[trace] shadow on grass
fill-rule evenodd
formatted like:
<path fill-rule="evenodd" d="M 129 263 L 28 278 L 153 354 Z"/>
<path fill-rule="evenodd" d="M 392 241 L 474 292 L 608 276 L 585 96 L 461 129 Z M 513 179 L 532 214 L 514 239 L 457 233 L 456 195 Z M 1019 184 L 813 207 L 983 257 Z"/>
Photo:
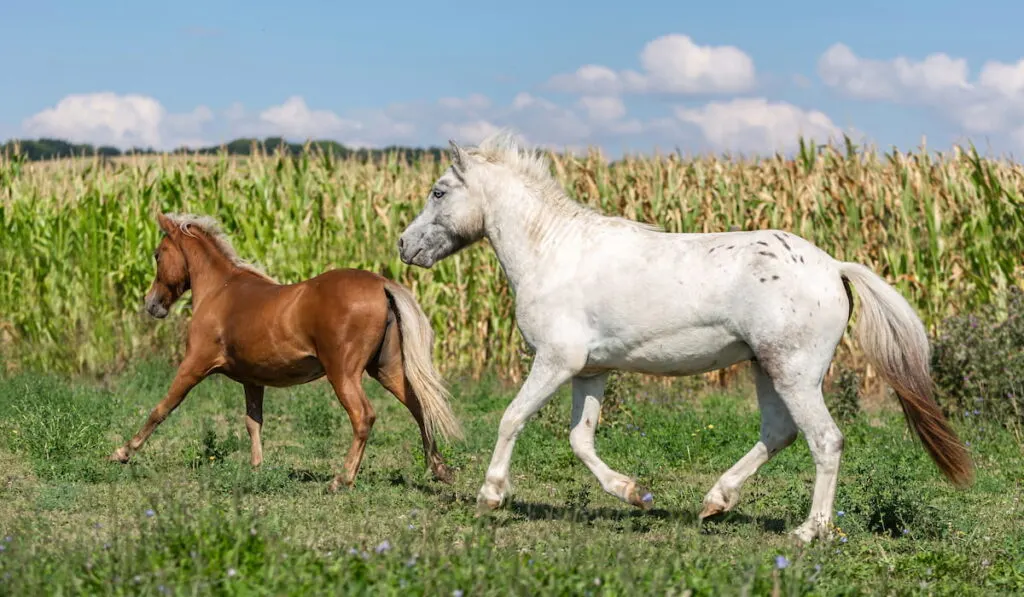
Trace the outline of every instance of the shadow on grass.
<path fill-rule="evenodd" d="M 287 474 L 287 478 L 292 481 L 303 483 L 329 483 L 334 480 L 334 475 L 324 472 L 316 472 L 304 469 L 291 468 Z"/>
<path fill-rule="evenodd" d="M 584 523 L 596 520 L 623 522 L 635 522 L 652 519 L 689 525 L 696 525 L 701 522 L 696 511 L 689 509 L 672 510 L 660 508 L 643 511 L 637 509 L 608 507 L 579 507 L 524 501 L 514 499 L 499 509 L 513 514 L 510 518 L 492 521 L 498 526 L 505 526 L 526 520 L 532 521 L 549 520 Z M 703 534 L 718 534 L 715 529 L 720 525 L 755 525 L 764 532 L 782 534 L 786 532 L 786 520 L 779 518 L 752 517 L 738 512 L 730 512 L 707 518 L 707 522 L 712 524 L 700 524 Z M 462 493 L 448 486 L 405 480 L 393 480 L 394 484 L 401 484 L 431 496 L 443 502 L 460 505 L 473 510 L 477 509 L 476 496 Z"/>

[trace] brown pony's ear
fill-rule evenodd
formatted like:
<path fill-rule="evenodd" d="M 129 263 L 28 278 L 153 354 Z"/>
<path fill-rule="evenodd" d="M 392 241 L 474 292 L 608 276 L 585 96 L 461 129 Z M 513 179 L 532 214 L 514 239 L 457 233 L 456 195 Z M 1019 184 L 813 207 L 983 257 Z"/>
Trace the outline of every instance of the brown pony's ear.
<path fill-rule="evenodd" d="M 162 213 L 157 214 L 157 223 L 163 231 L 168 235 L 172 235 L 175 229 L 175 227 L 171 220 Z"/>

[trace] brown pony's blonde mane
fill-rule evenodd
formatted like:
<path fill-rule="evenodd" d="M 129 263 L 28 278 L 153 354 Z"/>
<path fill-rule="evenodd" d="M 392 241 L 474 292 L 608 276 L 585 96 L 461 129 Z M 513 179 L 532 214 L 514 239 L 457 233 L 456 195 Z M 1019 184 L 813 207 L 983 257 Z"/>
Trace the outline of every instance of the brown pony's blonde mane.
<path fill-rule="evenodd" d="M 175 214 L 171 213 L 163 215 L 188 236 L 195 237 L 193 229 L 201 232 L 207 236 L 218 250 L 235 266 L 276 284 L 278 282 L 256 265 L 243 259 L 239 256 L 217 220 L 211 216 L 188 214 Z"/>

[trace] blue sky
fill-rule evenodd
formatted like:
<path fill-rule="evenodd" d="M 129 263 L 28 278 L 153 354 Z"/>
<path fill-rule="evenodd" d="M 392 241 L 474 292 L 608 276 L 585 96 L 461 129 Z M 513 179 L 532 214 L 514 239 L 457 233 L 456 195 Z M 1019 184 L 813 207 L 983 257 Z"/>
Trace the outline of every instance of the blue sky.
<path fill-rule="evenodd" d="M 1000 154 L 1024 149 L 1024 44 L 1019 32 L 1024 4 L 1007 2 L 865 1 L 854 3 L 790 2 L 784 3 L 651 1 L 578 3 L 525 0 L 487 5 L 482 2 L 200 2 L 169 3 L 37 1 L 0 7 L 0 36 L 8 49 L 0 107 L 0 138 L 50 136 L 122 146 L 149 145 L 163 148 L 214 143 L 244 135 L 333 138 L 354 145 L 444 145 L 450 136 L 469 144 L 498 126 L 512 127 L 535 144 L 560 147 L 602 146 L 607 152 L 667 150 L 760 152 L 791 149 L 800 133 L 823 140 L 844 132 L 882 147 L 914 148 L 925 135 L 934 150 L 967 138 Z"/>

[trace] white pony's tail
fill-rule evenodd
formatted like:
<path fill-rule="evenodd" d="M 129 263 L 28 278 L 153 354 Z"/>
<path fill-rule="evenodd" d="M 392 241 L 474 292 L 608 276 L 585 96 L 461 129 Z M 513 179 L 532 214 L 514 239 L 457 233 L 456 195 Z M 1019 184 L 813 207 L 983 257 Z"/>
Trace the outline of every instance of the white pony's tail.
<path fill-rule="evenodd" d="M 933 396 L 933 384 L 930 374 L 930 344 L 925 327 L 911 305 L 895 289 L 867 267 L 857 263 L 841 262 L 839 268 L 842 277 L 856 288 L 862 307 L 857 326 L 858 338 L 869 361 L 895 390 L 909 425 L 920 439 L 934 462 L 951 482 L 960 487 L 970 485 L 973 480 L 973 464 L 967 451 L 943 415 Z"/>
<path fill-rule="evenodd" d="M 385 280 L 385 289 L 392 299 L 397 311 L 401 335 L 401 347 L 404 372 L 422 407 L 425 431 L 428 441 L 433 440 L 437 432 L 448 438 L 463 438 L 462 430 L 449 404 L 450 396 L 442 378 L 433 365 L 432 357 L 433 333 L 429 320 L 408 288 L 391 280 Z"/>

